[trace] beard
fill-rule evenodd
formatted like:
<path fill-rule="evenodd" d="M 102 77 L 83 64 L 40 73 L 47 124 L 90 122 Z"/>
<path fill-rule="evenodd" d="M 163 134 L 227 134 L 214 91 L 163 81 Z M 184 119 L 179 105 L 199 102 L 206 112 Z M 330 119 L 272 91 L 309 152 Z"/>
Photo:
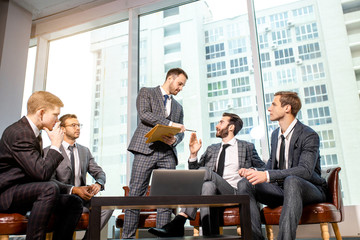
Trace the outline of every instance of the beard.
<path fill-rule="evenodd" d="M 224 128 L 224 129 L 219 130 L 221 131 L 217 131 L 216 136 L 216 137 L 223 138 L 227 137 L 229 133 L 228 128 Z"/>

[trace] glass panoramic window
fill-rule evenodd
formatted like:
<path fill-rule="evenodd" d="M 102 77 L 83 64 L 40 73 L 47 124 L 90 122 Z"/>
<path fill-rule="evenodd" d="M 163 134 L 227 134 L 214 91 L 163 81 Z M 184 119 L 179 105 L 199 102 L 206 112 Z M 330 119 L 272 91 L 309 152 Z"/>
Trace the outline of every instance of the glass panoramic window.
<path fill-rule="evenodd" d="M 106 171 L 107 179 L 112 179 L 106 183 L 106 191 L 101 193 L 107 195 L 123 195 L 122 185 L 126 185 L 126 161 L 118 162 L 127 150 L 127 109 L 128 43 L 128 21 L 116 24 L 50 42 L 49 59 L 46 89 L 60 97 L 65 105 L 60 114 L 74 113 L 83 125 L 80 136 L 77 142 L 85 146 L 89 147 L 95 160 Z"/>

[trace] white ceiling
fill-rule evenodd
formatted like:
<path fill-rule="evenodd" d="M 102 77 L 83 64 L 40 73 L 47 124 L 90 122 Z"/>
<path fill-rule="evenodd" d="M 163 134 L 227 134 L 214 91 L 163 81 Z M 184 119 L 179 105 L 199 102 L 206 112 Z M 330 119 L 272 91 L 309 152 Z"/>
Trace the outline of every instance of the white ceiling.
<path fill-rule="evenodd" d="M 115 0 L 14 0 L 12 1 L 31 12 L 33 16 L 33 20 L 37 20 L 51 16 L 68 11 L 76 9 L 82 9 L 84 10 L 96 6 L 109 2 L 113 1 Z"/>

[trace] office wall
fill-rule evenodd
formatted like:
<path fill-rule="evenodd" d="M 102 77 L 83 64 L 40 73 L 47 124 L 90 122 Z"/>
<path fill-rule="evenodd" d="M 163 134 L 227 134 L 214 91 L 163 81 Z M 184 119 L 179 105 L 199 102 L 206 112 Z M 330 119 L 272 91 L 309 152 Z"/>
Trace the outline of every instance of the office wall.
<path fill-rule="evenodd" d="M 0 120 L 0 132 L 1 134 L 6 127 L 21 117 L 21 110 L 23 94 L 26 65 L 32 21 L 32 15 L 28 12 L 10 1 L 1 1 L 0 34 L 0 59 L 0 111 L 1 115 Z"/>

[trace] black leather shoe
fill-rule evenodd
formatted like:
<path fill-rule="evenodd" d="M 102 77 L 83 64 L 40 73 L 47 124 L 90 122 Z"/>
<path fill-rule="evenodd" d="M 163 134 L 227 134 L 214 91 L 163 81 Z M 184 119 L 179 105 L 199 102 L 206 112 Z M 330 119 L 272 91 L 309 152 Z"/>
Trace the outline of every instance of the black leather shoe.
<path fill-rule="evenodd" d="M 175 224 L 172 222 L 171 222 L 167 224 L 162 228 L 151 228 L 147 231 L 150 233 L 159 237 L 183 237 L 184 235 L 184 225 L 179 224 Z"/>

